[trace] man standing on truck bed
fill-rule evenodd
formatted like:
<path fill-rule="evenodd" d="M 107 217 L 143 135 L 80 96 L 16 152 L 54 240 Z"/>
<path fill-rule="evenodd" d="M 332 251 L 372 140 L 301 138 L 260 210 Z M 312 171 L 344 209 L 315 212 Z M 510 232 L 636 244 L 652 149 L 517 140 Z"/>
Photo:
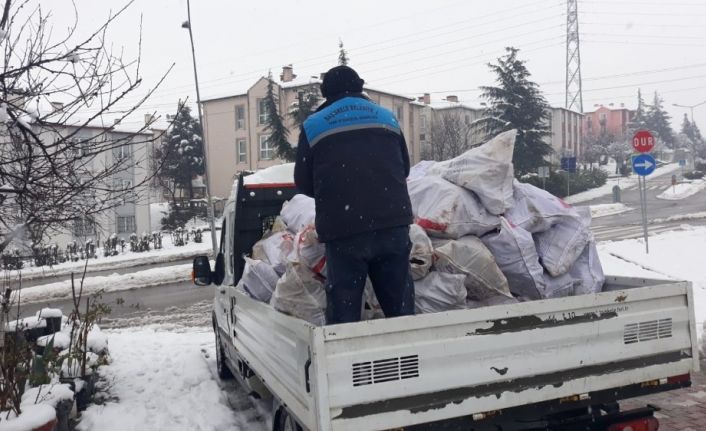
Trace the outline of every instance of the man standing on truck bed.
<path fill-rule="evenodd" d="M 410 274 L 409 254 L 410 250 L 409 225 L 414 220 L 406 183 L 410 165 L 406 143 L 399 124 L 392 112 L 374 103 L 363 93 L 363 81 L 351 67 L 337 65 L 324 75 L 321 91 L 326 100 L 304 123 L 300 134 L 295 169 L 295 181 L 299 191 L 316 199 L 316 228 L 320 241 L 326 244 L 326 262 L 327 324 L 359 321 L 366 277 L 370 277 L 377 297 L 386 317 L 414 314 L 414 287 Z"/>

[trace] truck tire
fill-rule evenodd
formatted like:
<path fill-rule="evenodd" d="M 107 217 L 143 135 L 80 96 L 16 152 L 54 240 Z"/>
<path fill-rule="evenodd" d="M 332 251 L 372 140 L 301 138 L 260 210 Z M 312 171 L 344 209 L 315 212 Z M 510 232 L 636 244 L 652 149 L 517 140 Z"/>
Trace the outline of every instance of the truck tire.
<path fill-rule="evenodd" d="M 297 422 L 295 418 L 290 414 L 286 408 L 281 407 L 278 424 L 278 431 L 303 431 L 301 427 Z"/>
<path fill-rule="evenodd" d="M 234 377 L 231 370 L 227 366 L 223 347 L 221 338 L 220 333 L 217 327 L 214 327 L 215 336 L 216 342 L 216 355 L 217 369 L 218 377 L 222 380 L 230 380 Z"/>

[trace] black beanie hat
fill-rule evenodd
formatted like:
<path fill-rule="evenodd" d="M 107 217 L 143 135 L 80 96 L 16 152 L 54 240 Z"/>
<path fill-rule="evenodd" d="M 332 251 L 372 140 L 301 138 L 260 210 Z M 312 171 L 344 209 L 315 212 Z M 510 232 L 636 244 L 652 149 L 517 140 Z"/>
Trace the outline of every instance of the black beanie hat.
<path fill-rule="evenodd" d="M 357 93 L 362 92 L 364 82 L 359 76 L 356 71 L 349 67 L 341 65 L 333 68 L 324 74 L 323 81 L 321 85 L 321 93 L 326 99 L 345 93 Z"/>

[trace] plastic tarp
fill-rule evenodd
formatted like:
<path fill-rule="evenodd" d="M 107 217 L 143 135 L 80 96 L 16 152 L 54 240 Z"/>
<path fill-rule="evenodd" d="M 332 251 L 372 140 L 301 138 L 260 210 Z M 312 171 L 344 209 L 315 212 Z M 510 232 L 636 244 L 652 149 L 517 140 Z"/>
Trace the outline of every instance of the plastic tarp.
<path fill-rule="evenodd" d="M 592 237 L 590 226 L 591 221 L 590 208 L 586 207 L 576 207 L 577 216 L 571 217 L 566 217 L 546 231 L 534 235 L 537 250 L 542 266 L 554 277 L 564 274 L 569 271 Z"/>
<path fill-rule="evenodd" d="M 428 274 L 432 264 L 433 252 L 432 243 L 423 228 L 416 224 L 412 224 L 410 227 L 410 238 L 412 245 L 410 253 L 410 262 L 412 278 L 416 280 L 422 279 Z"/>
<path fill-rule="evenodd" d="M 513 186 L 514 171 L 512 160 L 517 130 L 511 130 L 500 134 L 484 144 L 469 150 L 456 158 L 436 164 L 428 170 L 428 175 L 438 175 L 455 184 L 476 193 L 486 210 L 492 214 L 499 215 L 504 213 L 513 206 Z"/>
<path fill-rule="evenodd" d="M 465 275 L 459 274 L 451 274 L 433 271 L 424 278 L 415 282 L 415 313 L 429 313 L 462 309 L 466 308 L 466 289 L 464 283 Z"/>
<path fill-rule="evenodd" d="M 269 302 L 271 298 L 279 279 L 279 276 L 272 266 L 265 262 L 245 257 L 245 266 L 241 280 L 243 289 L 253 298 L 263 302 Z"/>
<path fill-rule="evenodd" d="M 288 262 L 285 274 L 278 281 L 270 302 L 275 309 L 286 314 L 302 319 L 318 326 L 325 325 L 326 296 L 323 283 L 317 279 L 314 273 L 304 266 L 295 262 Z"/>
<path fill-rule="evenodd" d="M 296 233 L 302 230 L 307 226 L 315 224 L 315 203 L 314 199 L 302 194 L 297 194 L 289 201 L 284 204 L 280 214 L 282 220 L 291 232 Z"/>
<path fill-rule="evenodd" d="M 408 182 L 408 188 L 416 223 L 425 229 L 429 235 L 434 236 L 457 239 L 470 234 L 479 236 L 496 228 L 499 224 L 499 218 L 488 213 L 474 194 L 439 177 L 429 176 L 422 179 Z"/>
<path fill-rule="evenodd" d="M 566 217 L 578 217 L 577 213 L 571 206 L 561 199 L 547 192 L 532 185 L 515 181 L 513 185 L 514 192 L 513 193 L 514 204 L 504 215 L 511 223 L 515 224 L 532 233 L 537 233 L 546 231 Z"/>
<path fill-rule="evenodd" d="M 500 295 L 510 298 L 511 296 L 507 279 L 496 263 L 495 258 L 481 240 L 473 236 L 467 236 L 457 240 L 450 241 L 434 250 L 435 261 L 434 265 L 437 271 L 453 274 L 461 274 L 465 276 L 464 283 L 469 298 L 480 301 Z"/>
<path fill-rule="evenodd" d="M 510 290 L 513 294 L 530 299 L 540 299 L 548 296 L 545 287 L 543 269 L 539 262 L 539 257 L 535 248 L 535 244 L 530 233 L 518 226 L 514 226 L 502 216 L 500 231 L 480 238 L 494 256 L 499 267 L 507 279 Z"/>

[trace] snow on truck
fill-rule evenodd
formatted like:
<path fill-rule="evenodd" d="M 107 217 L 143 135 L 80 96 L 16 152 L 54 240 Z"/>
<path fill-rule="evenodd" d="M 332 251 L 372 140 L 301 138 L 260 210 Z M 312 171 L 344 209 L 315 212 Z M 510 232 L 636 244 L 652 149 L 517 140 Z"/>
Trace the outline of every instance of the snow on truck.
<path fill-rule="evenodd" d="M 692 373 L 699 369 L 692 289 L 688 282 L 606 276 L 602 292 L 423 314 L 389 319 L 383 318 L 336 325 L 320 325 L 280 312 L 242 288 L 241 278 L 254 245 L 271 229 L 284 204 L 296 195 L 290 167 L 285 165 L 238 178 L 225 208 L 219 250 L 213 271 L 206 256 L 194 259 L 194 282 L 198 285 L 216 284 L 213 315 L 219 377 L 236 378 L 249 393 L 273 401 L 272 431 L 455 430 L 561 430 L 648 431 L 659 429 L 652 406 L 622 411 L 619 400 L 690 386 Z"/>

